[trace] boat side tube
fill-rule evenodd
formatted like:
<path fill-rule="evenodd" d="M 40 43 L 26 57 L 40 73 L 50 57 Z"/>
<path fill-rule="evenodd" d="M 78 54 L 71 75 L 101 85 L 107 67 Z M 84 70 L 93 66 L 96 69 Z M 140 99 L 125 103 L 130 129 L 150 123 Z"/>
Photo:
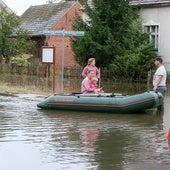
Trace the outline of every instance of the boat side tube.
<path fill-rule="evenodd" d="M 163 102 L 163 97 L 160 93 L 156 93 L 152 91 L 148 92 L 147 92 L 130 96 L 118 95 L 113 95 L 115 96 L 109 94 L 104 96 L 105 95 L 96 95 L 92 94 L 88 95 L 79 94 L 75 95 L 52 95 L 45 99 L 37 105 L 38 107 L 48 109 L 55 109 L 81 111 L 89 111 L 102 112 L 123 113 L 131 113 L 151 108 L 155 106 L 160 106 Z"/>

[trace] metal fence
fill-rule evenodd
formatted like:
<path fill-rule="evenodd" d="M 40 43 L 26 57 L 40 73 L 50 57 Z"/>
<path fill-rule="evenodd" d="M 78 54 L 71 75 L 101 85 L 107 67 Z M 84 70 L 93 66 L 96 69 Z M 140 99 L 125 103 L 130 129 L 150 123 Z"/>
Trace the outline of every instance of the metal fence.
<path fill-rule="evenodd" d="M 30 65 L 27 67 L 18 67 L 17 65 L 7 64 L 0 64 L 0 78 L 1 76 L 0 82 L 7 84 L 5 85 L 13 86 L 17 86 L 28 87 L 34 89 L 34 88 L 38 88 L 42 90 L 47 91 L 52 89 L 53 79 L 53 69 L 52 65 L 46 65 L 45 64 L 43 76 L 42 73 L 42 65 L 40 64 L 35 65 L 35 64 Z M 81 73 L 83 68 L 81 67 L 66 67 L 64 68 L 65 88 L 70 88 L 72 85 L 74 91 L 74 89 L 79 89 L 82 80 Z M 118 79 L 114 78 L 112 74 L 109 70 L 105 69 L 102 69 L 101 74 L 101 78 L 100 82 L 101 84 L 105 84 L 108 88 L 113 88 L 108 86 L 110 85 L 108 84 L 115 84 L 115 85 L 127 82 L 128 83 L 142 83 L 139 81 L 131 82 L 126 80 Z M 61 87 L 61 82 L 60 84 L 61 76 L 61 68 L 58 68 L 55 75 L 57 82 L 57 89 L 59 90 Z M 152 82 L 153 73 L 151 72 L 152 73 L 148 74 L 147 86 L 151 86 Z M 170 83 L 170 74 L 168 74 L 167 84 L 169 85 Z M 144 83 L 146 84 L 146 80 Z"/>

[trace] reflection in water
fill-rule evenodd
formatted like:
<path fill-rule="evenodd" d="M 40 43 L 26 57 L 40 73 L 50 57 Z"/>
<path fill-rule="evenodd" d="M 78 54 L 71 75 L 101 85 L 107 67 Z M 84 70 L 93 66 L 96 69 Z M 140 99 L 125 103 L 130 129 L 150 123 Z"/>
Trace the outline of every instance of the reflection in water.
<path fill-rule="evenodd" d="M 80 129 L 81 133 L 81 139 L 82 143 L 87 150 L 90 149 L 94 150 L 95 146 L 95 142 L 96 142 L 99 135 L 99 131 L 97 127 L 98 126 L 93 125 L 92 126 L 82 127 L 84 128 Z"/>
<path fill-rule="evenodd" d="M 165 99 L 165 107 L 164 112 L 157 112 L 156 109 L 148 110 L 147 113 L 129 114 L 90 113 L 82 112 L 74 112 L 50 110 L 45 110 L 37 109 L 36 105 L 42 98 L 41 96 L 31 95 L 20 95 L 17 97 L 1 97 L 0 100 L 0 159 L 4 161 L 0 165 L 0 169 L 7 170 L 37 170 L 80 169 L 84 169 L 118 170 L 123 169 L 127 170 L 146 169 L 167 169 L 170 165 L 170 153 L 166 133 L 169 126 L 170 119 L 169 112 L 169 99 L 168 95 Z"/>

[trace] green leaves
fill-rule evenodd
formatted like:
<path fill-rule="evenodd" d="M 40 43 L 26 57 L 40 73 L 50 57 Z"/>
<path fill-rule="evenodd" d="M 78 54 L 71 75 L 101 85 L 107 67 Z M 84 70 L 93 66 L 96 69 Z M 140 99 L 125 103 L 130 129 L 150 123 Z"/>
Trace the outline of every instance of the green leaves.
<path fill-rule="evenodd" d="M 12 64 L 16 64 L 18 66 L 22 67 L 26 67 L 30 64 L 29 59 L 33 56 L 28 54 L 27 54 L 24 54 L 16 56 L 11 59 Z"/>
<path fill-rule="evenodd" d="M 85 12 L 88 17 L 88 21 L 82 21 L 80 17 L 77 17 L 73 25 L 73 30 L 85 31 L 85 36 L 81 38 L 76 38 L 72 39 L 72 48 L 75 54 L 75 58 L 79 63 L 81 65 L 85 65 L 89 57 L 95 57 L 97 66 L 101 67 L 105 67 L 113 72 L 113 76 L 118 78 L 123 77 L 130 79 L 135 80 L 139 77 L 146 78 L 146 72 L 150 70 L 153 66 L 153 58 L 155 57 L 155 53 L 152 50 L 153 46 L 148 40 L 148 34 L 144 33 L 142 27 L 142 22 L 133 7 L 129 5 L 129 0 L 93 0 L 94 8 L 89 8 L 86 4 Z"/>
<path fill-rule="evenodd" d="M 1 7 L 0 12 L 0 63 L 2 59 L 2 58 L 6 60 L 7 63 L 10 59 L 12 57 L 16 55 L 26 53 L 32 46 L 33 48 L 33 43 L 30 39 L 30 33 L 19 28 L 20 23 L 20 19 L 19 18 L 16 14 L 12 13 L 10 13 L 3 7 Z"/>

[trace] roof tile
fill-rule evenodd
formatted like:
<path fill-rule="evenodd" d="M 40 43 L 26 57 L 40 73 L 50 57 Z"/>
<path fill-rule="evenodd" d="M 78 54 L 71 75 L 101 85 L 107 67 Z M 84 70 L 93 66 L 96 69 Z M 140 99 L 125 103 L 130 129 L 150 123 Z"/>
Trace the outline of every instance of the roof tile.
<path fill-rule="evenodd" d="M 75 1 L 64 1 L 66 2 L 61 1 L 63 2 L 47 4 L 35 6 L 31 6 L 28 10 L 27 9 L 21 17 L 21 27 L 24 29 L 31 31 L 33 35 L 41 35 L 44 30 L 49 30 L 62 16 L 66 13 L 69 8 L 71 8 Z"/>

